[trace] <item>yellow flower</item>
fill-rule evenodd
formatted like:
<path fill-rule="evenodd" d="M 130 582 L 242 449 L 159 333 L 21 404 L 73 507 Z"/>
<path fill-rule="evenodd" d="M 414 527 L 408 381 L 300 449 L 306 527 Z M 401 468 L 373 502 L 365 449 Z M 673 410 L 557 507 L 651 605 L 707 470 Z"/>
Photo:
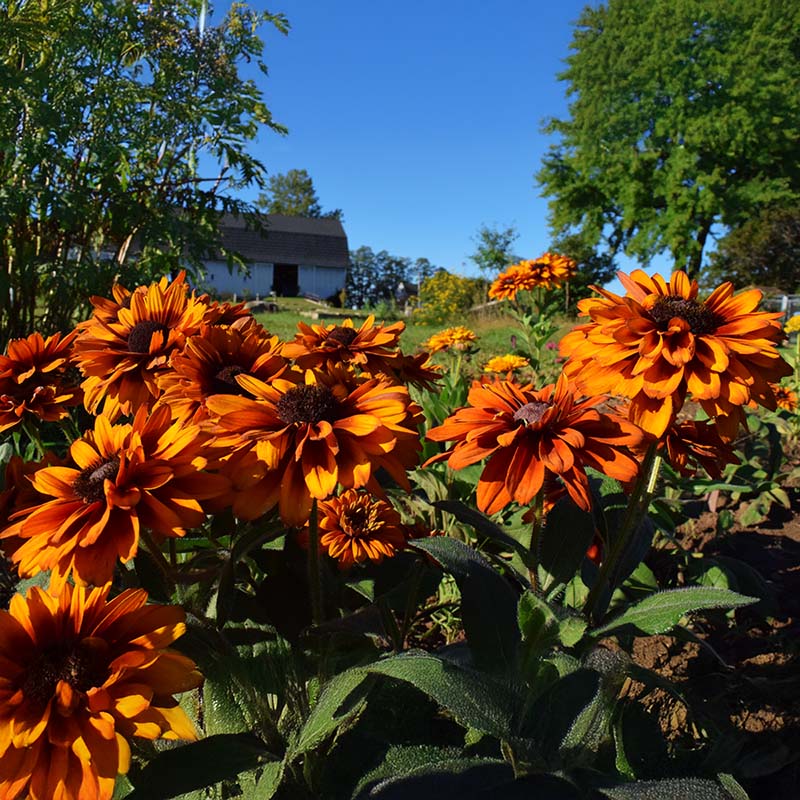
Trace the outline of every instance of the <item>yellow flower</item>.
<path fill-rule="evenodd" d="M 423 347 L 431 353 L 435 353 L 446 349 L 465 350 L 469 349 L 473 343 L 477 341 L 475 333 L 463 326 L 459 326 L 446 329 L 437 334 L 433 334 Z"/>
<path fill-rule="evenodd" d="M 501 356 L 497 356 L 490 359 L 484 367 L 484 372 L 495 373 L 507 373 L 529 366 L 529 359 L 519 356 L 511 354 Z"/>
<path fill-rule="evenodd" d="M 784 331 L 788 334 L 795 332 L 800 332 L 800 314 L 796 314 L 790 318 L 784 327 Z"/>
<path fill-rule="evenodd" d="M 524 260 L 510 266 L 500 274 L 489 289 L 489 297 L 498 300 L 514 300 L 519 291 L 530 291 L 539 287 L 550 289 L 556 288 L 569 279 L 576 271 L 576 262 L 568 257 L 551 253 L 546 253 L 536 260 Z"/>

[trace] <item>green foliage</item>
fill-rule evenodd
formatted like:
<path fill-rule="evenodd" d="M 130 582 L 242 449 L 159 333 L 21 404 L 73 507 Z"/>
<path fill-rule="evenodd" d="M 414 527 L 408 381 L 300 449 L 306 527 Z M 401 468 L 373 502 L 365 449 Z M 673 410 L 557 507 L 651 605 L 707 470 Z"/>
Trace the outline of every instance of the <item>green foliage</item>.
<path fill-rule="evenodd" d="M 731 281 L 737 286 L 756 286 L 779 293 L 790 294 L 800 291 L 800 276 L 797 271 L 800 260 L 800 206 L 787 207 L 771 207 L 761 210 L 757 216 L 752 217 L 720 239 L 702 275 L 703 282 L 712 288 L 724 281 Z"/>
<path fill-rule="evenodd" d="M 476 251 L 468 257 L 479 268 L 486 278 L 491 279 L 511 264 L 519 260 L 519 256 L 513 254 L 512 248 L 515 241 L 519 238 L 519 234 L 514 225 L 504 229 L 483 224 L 479 229 L 477 234 L 473 239 L 476 245 Z"/>
<path fill-rule="evenodd" d="M 341 209 L 323 212 L 313 184 L 313 180 L 306 169 L 291 169 L 287 173 L 273 175 L 268 178 L 266 191 L 258 196 L 257 206 L 266 213 L 314 218 L 333 218 L 343 221 L 343 213 Z"/>
<path fill-rule="evenodd" d="M 745 0 L 614 0 L 604 5 L 586 7 L 576 23 L 567 68 L 559 77 L 568 83 L 569 117 L 548 121 L 545 131 L 558 137 L 536 177 L 550 199 L 551 225 L 555 233 L 576 232 L 590 248 L 601 243 L 611 256 L 622 250 L 646 264 L 656 253 L 669 252 L 677 266 L 697 275 L 712 226 L 720 224 L 736 228 L 766 204 L 794 202 L 800 192 L 799 82 L 795 35 L 800 23 L 800 6 L 781 2 L 753 3 Z"/>
<path fill-rule="evenodd" d="M 409 258 L 394 256 L 383 250 L 376 253 L 369 247 L 363 246 L 350 253 L 350 265 L 348 269 L 345 290 L 348 305 L 355 308 L 366 308 L 375 306 L 380 303 L 386 303 L 392 306 L 407 299 L 409 289 L 423 276 L 430 273 L 433 268 L 427 259 L 421 258 L 413 262 Z M 406 296 L 400 296 L 400 284 L 405 287 Z"/>
<path fill-rule="evenodd" d="M 219 247 L 218 224 L 220 211 L 247 212 L 251 206 L 235 198 L 244 188 L 263 182 L 264 166 L 244 149 L 262 125 L 279 131 L 252 80 L 239 75 L 240 64 L 252 61 L 264 72 L 258 28 L 266 22 L 286 32 L 286 19 L 235 4 L 219 25 L 198 32 L 196 2 L 100 2 L 88 6 L 76 0 L 54 3 L 37 0 L 23 3 L 0 2 L 0 191 L 0 258 L 5 266 L 0 281 L 0 329 L 5 337 L 23 337 L 35 329 L 50 331 L 70 328 L 78 309 L 86 308 L 91 294 L 106 295 L 116 275 L 128 285 L 158 277 L 187 262 L 196 267 L 211 246 Z"/>
<path fill-rule="evenodd" d="M 462 276 L 440 269 L 421 283 L 419 296 L 420 307 L 414 310 L 414 319 L 426 323 L 443 323 L 454 321 L 475 305 L 483 300 L 483 282 L 477 279 Z"/>
<path fill-rule="evenodd" d="M 646 597 L 606 624 L 590 631 L 593 636 L 603 636 L 611 632 L 630 625 L 647 634 L 659 634 L 668 631 L 679 623 L 682 617 L 691 612 L 706 609 L 733 608 L 745 606 L 757 602 L 757 598 L 745 596 L 723 588 L 694 586 L 686 588 L 667 590 Z"/>

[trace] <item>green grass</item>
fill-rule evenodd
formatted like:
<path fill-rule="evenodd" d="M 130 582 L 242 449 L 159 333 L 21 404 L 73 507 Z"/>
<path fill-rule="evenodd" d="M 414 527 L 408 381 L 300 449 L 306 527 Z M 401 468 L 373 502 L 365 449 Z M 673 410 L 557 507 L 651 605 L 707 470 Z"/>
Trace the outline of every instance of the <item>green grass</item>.
<path fill-rule="evenodd" d="M 424 324 L 414 321 L 413 317 L 394 316 L 386 318 L 376 317 L 378 323 L 389 323 L 400 320 L 406 323 L 406 328 L 401 338 L 401 349 L 407 353 L 413 353 L 423 349 L 423 345 L 432 335 L 452 326 L 464 325 L 474 332 L 478 338 L 479 351 L 473 360 L 481 365 L 493 356 L 507 354 L 513 350 L 511 338 L 515 333 L 519 335 L 518 323 L 512 318 L 499 313 L 494 313 L 467 314 L 461 319 L 439 324 Z M 368 316 L 368 311 L 324 308 L 301 298 L 279 298 L 277 302 L 279 307 L 277 312 L 256 314 L 258 321 L 271 333 L 286 341 L 292 339 L 297 331 L 297 321 L 322 325 L 339 324 L 349 315 L 357 326 Z M 557 341 L 572 326 L 572 321 L 564 321 L 553 340 Z M 320 314 L 316 320 L 307 315 L 310 311 Z"/>

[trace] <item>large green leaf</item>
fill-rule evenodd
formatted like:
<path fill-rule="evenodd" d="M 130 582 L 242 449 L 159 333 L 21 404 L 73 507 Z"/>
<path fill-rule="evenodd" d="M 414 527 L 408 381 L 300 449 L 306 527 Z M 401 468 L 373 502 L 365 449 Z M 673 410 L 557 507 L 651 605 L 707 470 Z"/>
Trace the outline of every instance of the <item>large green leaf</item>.
<path fill-rule="evenodd" d="M 446 537 L 433 537 L 414 542 L 414 547 L 427 553 L 455 578 L 462 596 L 461 608 L 462 620 L 467 640 L 477 666 L 490 671 L 507 672 L 513 669 L 520 637 L 516 621 L 518 596 L 515 590 L 479 552 L 459 541 Z"/>
<path fill-rule="evenodd" d="M 695 778 L 682 778 L 650 781 L 639 781 L 600 790 L 600 793 L 611 800 L 678 800 L 678 798 L 691 798 L 691 800 L 732 800 L 732 796 L 719 785 L 713 781 Z"/>
<path fill-rule="evenodd" d="M 558 501 L 546 516 L 544 525 L 540 535 L 537 558 L 539 567 L 545 574 L 541 587 L 544 592 L 555 585 L 568 583 L 579 570 L 588 549 L 592 542 L 596 528 L 593 515 L 579 508 L 571 498 L 565 497 Z"/>
<path fill-rule="evenodd" d="M 431 697 L 441 706 L 451 713 L 458 722 L 468 728 L 473 728 L 506 740 L 512 735 L 512 727 L 516 709 L 521 707 L 522 699 L 509 686 L 482 673 L 456 665 L 431 654 L 419 651 L 409 651 L 388 658 L 366 668 L 369 672 L 380 674 L 410 683 Z"/>
<path fill-rule="evenodd" d="M 345 671 L 334 677 L 326 686 L 300 732 L 297 741 L 290 747 L 288 758 L 290 759 L 315 748 L 342 727 L 353 721 L 362 712 L 366 705 L 366 697 L 373 680 L 369 674 L 359 667 Z"/>
<path fill-rule="evenodd" d="M 520 554 L 524 558 L 527 554 L 526 548 L 519 542 L 488 517 L 475 509 L 458 500 L 441 500 L 431 503 L 434 507 L 452 514 L 456 519 L 474 529 L 478 535 L 498 542 L 507 548 Z"/>
<path fill-rule="evenodd" d="M 135 787 L 125 800 L 165 800 L 236 777 L 239 773 L 255 769 L 276 759 L 258 738 L 251 734 L 220 734 L 162 752 L 137 773 L 131 773 L 128 777 Z"/>
<path fill-rule="evenodd" d="M 600 637 L 627 625 L 633 626 L 645 633 L 658 634 L 666 632 L 679 623 L 680 619 L 689 612 L 707 609 L 742 607 L 757 602 L 757 598 L 749 597 L 726 589 L 713 587 L 688 587 L 656 593 L 640 601 L 606 624 L 591 631 L 591 635 Z"/>

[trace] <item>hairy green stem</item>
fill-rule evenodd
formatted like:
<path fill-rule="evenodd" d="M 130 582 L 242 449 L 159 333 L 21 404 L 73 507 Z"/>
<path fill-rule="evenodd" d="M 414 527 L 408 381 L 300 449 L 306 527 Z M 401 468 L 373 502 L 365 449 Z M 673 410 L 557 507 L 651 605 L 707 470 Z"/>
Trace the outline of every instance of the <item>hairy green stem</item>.
<path fill-rule="evenodd" d="M 613 589 L 617 574 L 631 542 L 646 513 L 654 493 L 662 457 L 656 453 L 657 443 L 653 442 L 649 447 L 644 459 L 641 471 L 628 504 L 621 528 L 610 550 L 603 559 L 596 582 L 590 591 L 583 610 L 588 615 L 593 617 L 596 613 L 599 602 L 608 584 Z"/>
<path fill-rule="evenodd" d="M 319 551 L 318 509 L 316 498 L 313 498 L 309 523 L 308 556 L 307 564 L 312 621 L 315 627 L 323 623 L 323 601 L 321 567 Z"/>

